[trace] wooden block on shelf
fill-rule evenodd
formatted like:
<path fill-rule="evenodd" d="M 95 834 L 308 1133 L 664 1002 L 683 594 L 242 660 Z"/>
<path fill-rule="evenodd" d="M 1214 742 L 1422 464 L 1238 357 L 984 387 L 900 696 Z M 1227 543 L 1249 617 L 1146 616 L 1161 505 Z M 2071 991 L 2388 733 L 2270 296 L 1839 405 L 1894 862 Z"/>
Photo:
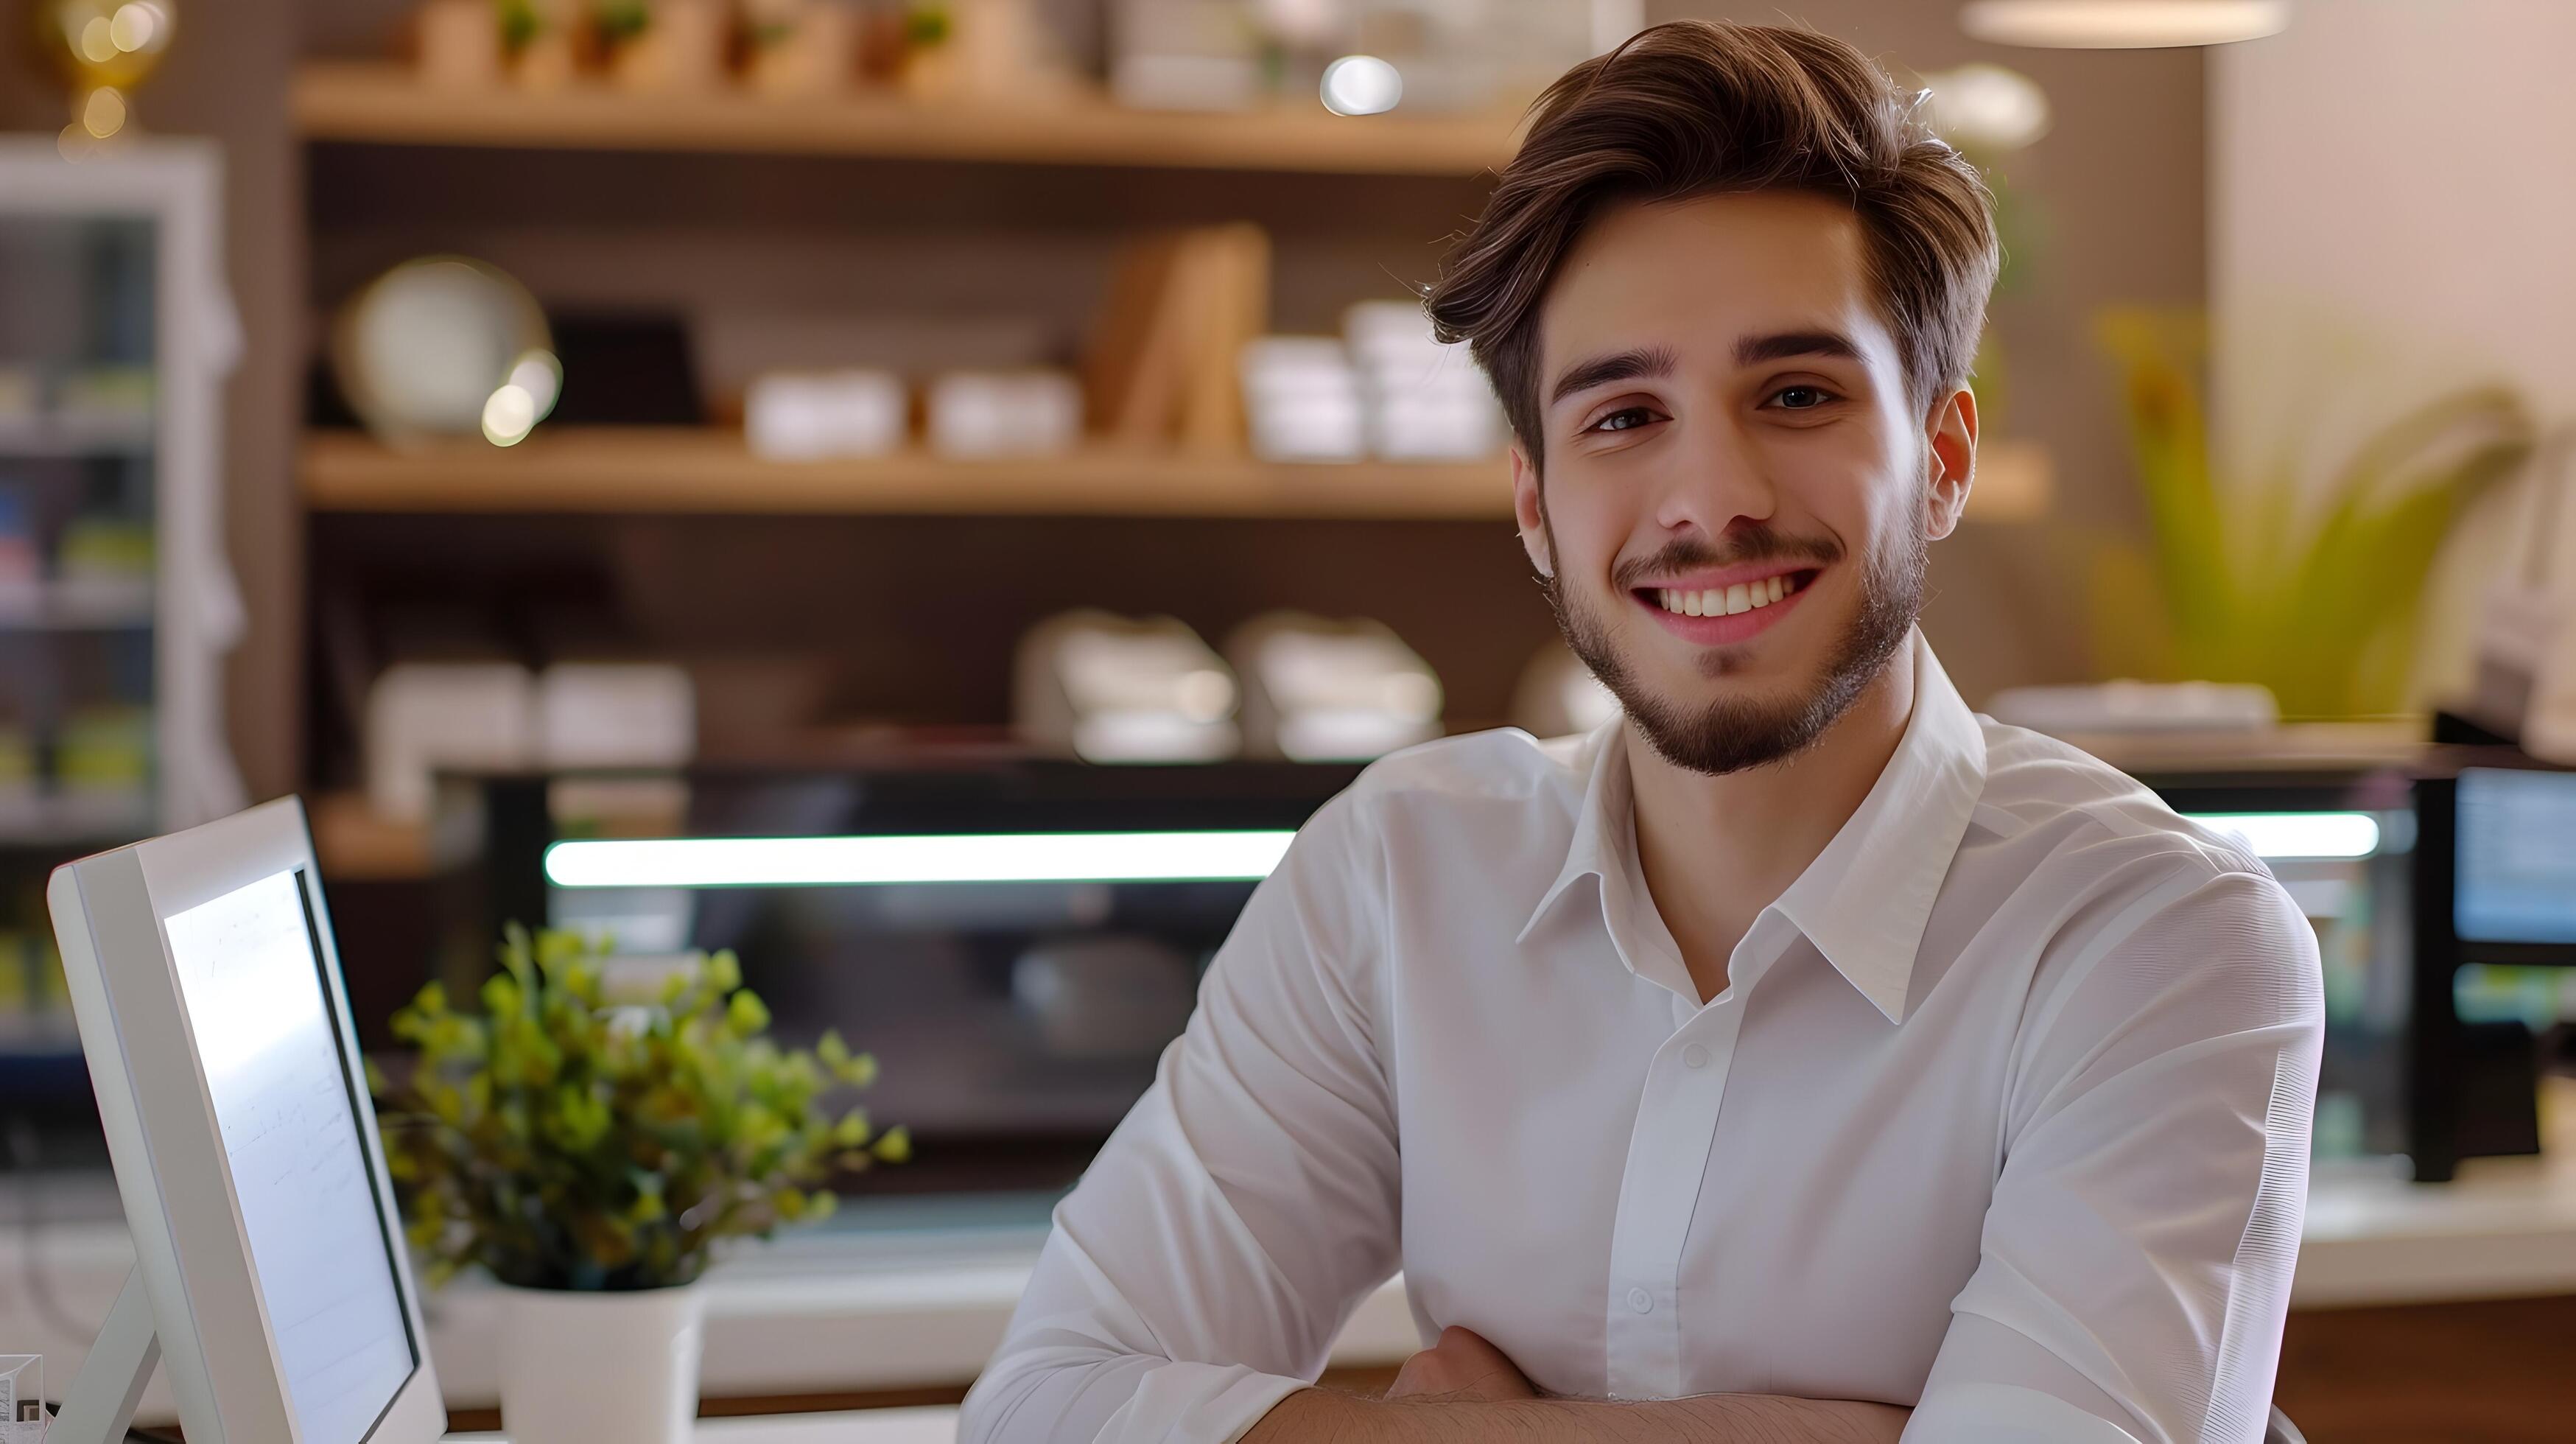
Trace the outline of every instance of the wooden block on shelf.
<path fill-rule="evenodd" d="M 1234 223 L 1148 237 L 1133 244 L 1118 269 L 1097 322 L 1083 372 L 1095 432 L 1116 446 L 1154 447 L 1177 443 L 1190 452 L 1213 456 L 1242 454 L 1247 434 L 1237 364 L 1243 346 L 1267 328 L 1272 249 L 1266 232 L 1251 223 Z"/>
<path fill-rule="evenodd" d="M 1243 347 L 1267 329 L 1271 255 L 1268 235 L 1257 225 L 1238 224 L 1212 228 L 1198 234 L 1198 294 L 1187 318 L 1192 330 L 1187 369 L 1188 389 L 1183 401 L 1179 439 L 1185 448 L 1201 454 L 1240 454 L 1247 446 L 1245 412 L 1238 366 Z"/>
<path fill-rule="evenodd" d="M 317 858 L 326 881 L 381 881 L 427 878 L 433 871 L 428 829 L 424 824 L 392 822 L 375 815 L 362 793 L 330 793 L 311 799 L 309 816 Z"/>

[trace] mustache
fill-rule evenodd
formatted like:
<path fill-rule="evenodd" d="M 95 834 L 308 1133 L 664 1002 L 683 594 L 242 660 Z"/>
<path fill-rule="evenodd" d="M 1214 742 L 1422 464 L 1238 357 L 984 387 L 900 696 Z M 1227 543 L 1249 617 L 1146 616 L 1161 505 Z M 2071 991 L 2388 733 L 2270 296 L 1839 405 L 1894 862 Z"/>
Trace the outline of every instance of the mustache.
<path fill-rule="evenodd" d="M 1648 556 L 1623 562 L 1614 567 L 1613 580 L 1619 586 L 1630 589 L 1652 579 L 1691 569 L 1723 567 L 1759 562 L 1806 562 L 1821 566 L 1840 562 L 1845 554 L 1842 546 L 1829 538 L 1792 537 L 1763 524 L 1727 533 L 1726 545 L 1716 546 L 1694 539 L 1678 539 Z"/>

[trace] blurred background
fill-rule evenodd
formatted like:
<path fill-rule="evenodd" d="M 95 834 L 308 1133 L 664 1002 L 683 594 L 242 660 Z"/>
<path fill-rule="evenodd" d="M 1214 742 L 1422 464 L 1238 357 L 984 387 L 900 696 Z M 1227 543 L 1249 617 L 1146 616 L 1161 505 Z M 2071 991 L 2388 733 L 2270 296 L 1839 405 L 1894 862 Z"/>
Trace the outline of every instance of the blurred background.
<path fill-rule="evenodd" d="M 2576 12 L 2554 0 L 1814 0 L 1790 13 L 1688 0 L 0 0 L 0 1117 L 1 1348 L 88 1338 L 123 1272 L 114 1202 L 41 900 L 54 863 L 291 792 L 309 807 L 362 1033 L 432 977 L 471 985 L 507 919 L 602 928 L 634 954 L 734 946 L 791 1039 L 837 1028 L 884 1063 L 872 1110 L 912 1127 L 914 1161 L 857 1179 L 835 1225 L 741 1262 L 708 1339 L 708 1398 L 953 1399 L 989 1350 L 1053 1199 L 1140 1090 L 1252 882 L 1189 862 L 1118 886 L 1032 881 L 1001 860 L 955 882 L 784 886 L 795 859 L 720 879 L 677 842 L 726 837 L 1285 832 L 1382 752 L 1451 731 L 1592 726 L 1610 704 L 1560 646 L 1511 527 L 1499 412 L 1467 358 L 1435 343 L 1412 297 L 1482 199 L 1540 85 L 1643 25 L 1684 16 L 1804 23 L 1855 42 L 1908 82 L 1996 190 L 2008 259 L 1975 377 L 1987 429 L 1967 524 L 1934 551 L 1926 631 L 1972 705 L 2080 741 L 2264 851 L 2320 930 L 2331 1013 L 2313 1196 L 2281 1398 L 2314 1439 L 2565 1439 L 2576 1395 L 2559 1375 L 2576 1305 L 2576 514 L 2568 496 L 2576 196 L 2557 176 Z M 489 1345 L 454 1323 L 435 1342 L 457 1407 L 490 1402 Z M 1362 1369 L 1400 1359 L 1410 1325 L 1380 1298 L 1336 1359 Z M 551 850 L 571 841 L 635 843 L 588 872 Z"/>

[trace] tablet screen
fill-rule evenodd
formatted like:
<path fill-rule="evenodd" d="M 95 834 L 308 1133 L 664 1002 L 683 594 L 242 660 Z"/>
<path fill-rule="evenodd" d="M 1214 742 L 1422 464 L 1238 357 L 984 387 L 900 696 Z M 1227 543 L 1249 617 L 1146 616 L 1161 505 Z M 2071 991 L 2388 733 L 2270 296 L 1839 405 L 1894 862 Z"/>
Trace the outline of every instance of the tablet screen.
<path fill-rule="evenodd" d="M 351 1075 L 300 874 L 289 870 L 175 915 L 164 924 L 235 1188 L 257 1279 L 300 1434 L 308 1444 L 357 1444 L 367 1438 L 418 1363 L 391 1251 L 400 1235 L 387 1201 L 379 1198 L 355 1110 L 365 1105 L 363 1082 Z"/>

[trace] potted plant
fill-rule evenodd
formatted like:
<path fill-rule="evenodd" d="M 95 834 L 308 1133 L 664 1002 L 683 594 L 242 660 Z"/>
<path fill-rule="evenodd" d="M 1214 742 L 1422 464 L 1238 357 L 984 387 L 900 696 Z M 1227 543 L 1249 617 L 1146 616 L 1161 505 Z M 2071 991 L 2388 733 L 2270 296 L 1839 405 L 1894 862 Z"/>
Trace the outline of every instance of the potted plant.
<path fill-rule="evenodd" d="M 432 983 L 394 1017 L 394 1032 L 416 1049 L 404 1078 L 369 1070 L 407 1231 L 433 1285 L 477 1265 L 509 1290 L 503 1314 L 501 1399 L 505 1425 L 518 1444 L 569 1444 L 610 1438 L 629 1444 L 685 1444 L 695 1418 L 701 1276 L 718 1244 L 832 1212 L 831 1175 L 909 1156 L 904 1130 L 875 1131 L 863 1111 L 824 1108 L 828 1092 L 869 1085 L 875 1065 L 827 1032 L 812 1051 L 784 1048 L 766 1036 L 770 1018 L 729 953 L 691 957 L 637 985 L 601 945 L 568 932 L 529 933 L 513 925 L 499 953 L 503 969 L 481 985 L 480 1013 L 452 1009 L 442 985 Z"/>
<path fill-rule="evenodd" d="M 2443 546 L 2473 503 L 2526 465 L 2537 443 L 2537 425 L 2525 400 L 2501 385 L 2474 386 L 2432 397 L 2378 426 L 2316 484 L 2304 484 L 2286 457 L 2254 475 L 2225 475 L 2212 466 L 2198 374 L 2207 346 L 2206 324 L 2193 315 L 2120 308 L 2102 317 L 2099 336 L 2119 369 L 2128 428 L 2150 527 L 2149 544 L 2106 544 L 2094 556 L 2091 581 L 2098 654 L 2113 675 L 2258 684 L 2271 689 L 2285 717 L 2342 718 L 2392 714 L 2406 707 L 2422 595 Z"/>
<path fill-rule="evenodd" d="M 720 0 L 595 0 L 593 26 L 610 80 L 621 88 L 635 92 L 712 90 L 722 74 L 726 20 Z"/>

